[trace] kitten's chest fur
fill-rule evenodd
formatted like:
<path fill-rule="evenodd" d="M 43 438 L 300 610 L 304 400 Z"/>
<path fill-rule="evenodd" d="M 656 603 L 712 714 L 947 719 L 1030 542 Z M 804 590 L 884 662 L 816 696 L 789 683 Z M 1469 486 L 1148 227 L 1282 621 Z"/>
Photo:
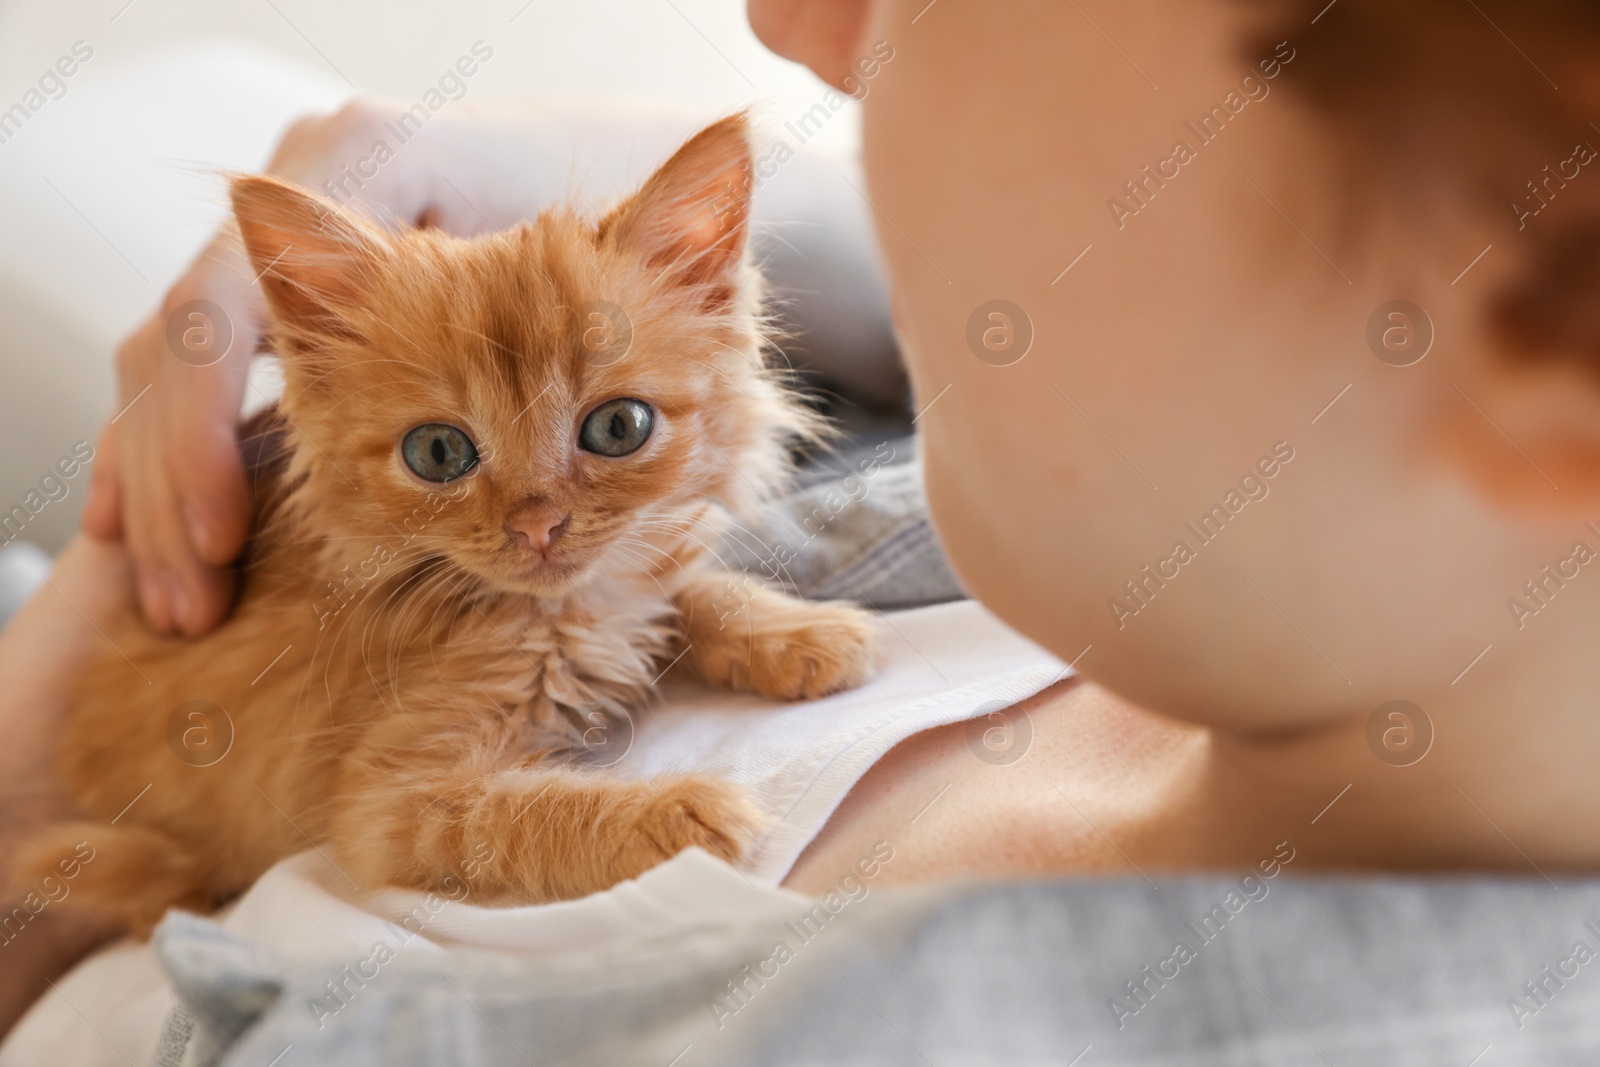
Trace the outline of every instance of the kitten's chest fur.
<path fill-rule="evenodd" d="M 485 712 L 524 717 L 546 734 L 538 740 L 557 747 L 594 715 L 613 715 L 641 706 L 648 698 L 651 684 L 681 643 L 676 609 L 661 582 L 643 574 L 603 575 L 558 602 L 501 592 L 456 599 L 420 630 L 408 630 L 404 619 L 392 619 L 399 647 L 373 693 L 385 706 L 404 707 L 439 697 L 482 706 Z M 368 667 L 374 652 L 368 648 L 361 656 Z"/>

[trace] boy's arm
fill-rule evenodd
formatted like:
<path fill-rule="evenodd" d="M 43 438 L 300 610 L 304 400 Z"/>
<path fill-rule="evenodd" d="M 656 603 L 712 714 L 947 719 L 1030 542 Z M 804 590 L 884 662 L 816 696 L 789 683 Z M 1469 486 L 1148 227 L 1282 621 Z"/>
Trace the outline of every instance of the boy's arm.
<path fill-rule="evenodd" d="M 54 978 L 105 938 L 100 932 L 67 922 L 47 903 L 35 913 L 22 905 L 29 887 L 11 885 L 9 864 L 18 847 L 38 826 L 71 809 L 69 800 L 53 771 L 56 740 L 70 701 L 71 681 L 107 650 L 105 623 L 117 613 L 131 610 L 131 587 L 125 552 L 81 537 L 71 542 L 58 559 L 49 579 L 0 632 L 0 733 L 0 833 L 0 953 L 0 1034 L 5 1033 Z M 13 915 L 20 906 L 25 920 Z"/>

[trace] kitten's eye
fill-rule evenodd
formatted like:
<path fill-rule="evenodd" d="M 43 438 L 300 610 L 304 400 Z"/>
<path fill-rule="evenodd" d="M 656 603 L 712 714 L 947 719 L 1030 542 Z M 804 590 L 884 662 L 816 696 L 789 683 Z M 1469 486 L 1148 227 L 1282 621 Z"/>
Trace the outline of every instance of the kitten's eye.
<path fill-rule="evenodd" d="M 478 451 L 467 434 L 455 427 L 446 424 L 430 423 L 412 428 L 402 441 L 402 454 L 408 467 L 421 478 L 431 482 L 448 482 L 469 472 L 478 463 Z"/>
<path fill-rule="evenodd" d="M 653 411 L 645 402 L 631 398 L 622 398 L 603 404 L 588 415 L 581 426 L 580 444 L 587 451 L 610 457 L 620 457 L 633 453 L 643 445 L 652 432 L 654 419 Z"/>

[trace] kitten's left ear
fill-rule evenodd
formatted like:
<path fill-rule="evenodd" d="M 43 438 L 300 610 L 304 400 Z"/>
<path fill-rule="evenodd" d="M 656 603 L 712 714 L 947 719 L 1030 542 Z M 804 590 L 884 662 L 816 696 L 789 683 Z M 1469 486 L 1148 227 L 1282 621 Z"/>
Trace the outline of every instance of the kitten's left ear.
<path fill-rule="evenodd" d="M 742 112 L 721 120 L 697 134 L 648 179 L 639 192 L 611 212 L 600 224 L 601 237 L 640 253 L 650 265 L 664 268 L 675 285 L 708 287 L 707 300 L 724 304 L 731 298 L 736 272 L 746 246 L 753 181 L 753 155 L 748 117 Z"/>

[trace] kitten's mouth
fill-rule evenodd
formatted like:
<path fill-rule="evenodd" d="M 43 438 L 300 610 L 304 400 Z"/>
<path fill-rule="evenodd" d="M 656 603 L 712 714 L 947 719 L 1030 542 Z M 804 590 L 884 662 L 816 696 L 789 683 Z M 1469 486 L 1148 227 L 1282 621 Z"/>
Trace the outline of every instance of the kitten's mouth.
<path fill-rule="evenodd" d="M 575 573 L 581 570 L 582 566 L 578 563 L 569 559 L 558 557 L 543 557 L 525 561 L 521 569 L 528 574 L 542 576 L 550 576 Z"/>
<path fill-rule="evenodd" d="M 538 593 L 561 592 L 575 584 L 582 578 L 587 568 L 587 563 L 568 556 L 556 555 L 533 556 L 526 555 L 512 566 L 513 582 Z"/>
<path fill-rule="evenodd" d="M 594 575 L 598 561 L 606 555 L 603 546 L 591 544 L 570 545 L 563 542 L 540 549 L 515 544 L 503 547 L 496 553 L 492 561 L 486 561 L 485 576 L 509 591 L 518 591 L 544 597 L 561 596 L 584 584 Z"/>

